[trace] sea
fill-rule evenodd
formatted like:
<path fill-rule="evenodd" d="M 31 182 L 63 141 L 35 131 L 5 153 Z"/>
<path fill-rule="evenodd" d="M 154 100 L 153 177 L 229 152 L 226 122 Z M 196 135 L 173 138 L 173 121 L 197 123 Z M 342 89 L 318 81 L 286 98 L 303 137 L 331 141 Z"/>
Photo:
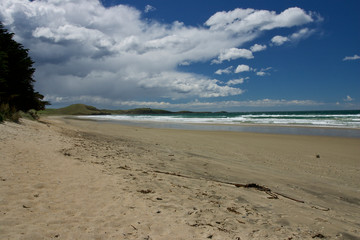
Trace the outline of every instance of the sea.
<path fill-rule="evenodd" d="M 339 111 L 303 111 L 259 112 L 227 112 L 205 113 L 180 113 L 164 114 L 142 115 L 102 115 L 78 116 L 78 118 L 95 120 L 99 121 L 114 122 L 127 125 L 131 125 L 158 128 L 186 129 L 191 130 L 210 130 L 233 131 L 248 132 L 271 133 L 286 134 L 309 135 L 339 136 L 342 137 L 353 137 L 360 138 L 360 110 L 343 110 Z"/>

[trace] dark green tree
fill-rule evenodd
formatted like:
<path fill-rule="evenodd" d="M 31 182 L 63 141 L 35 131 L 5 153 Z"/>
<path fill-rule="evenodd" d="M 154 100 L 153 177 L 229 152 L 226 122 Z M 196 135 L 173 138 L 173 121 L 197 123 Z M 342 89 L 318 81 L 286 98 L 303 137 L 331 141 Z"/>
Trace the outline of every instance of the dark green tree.
<path fill-rule="evenodd" d="M 16 42 L 13 38 L 14 34 L 8 32 L 0 21 L 0 105 L 8 105 L 10 109 L 19 110 L 26 112 L 31 109 L 37 110 L 43 110 L 49 103 L 46 101 L 42 101 L 44 96 L 39 93 L 34 91 L 34 82 L 33 75 L 35 71 L 33 67 L 34 63 L 28 54 L 28 49 L 25 49 L 21 44 Z"/>

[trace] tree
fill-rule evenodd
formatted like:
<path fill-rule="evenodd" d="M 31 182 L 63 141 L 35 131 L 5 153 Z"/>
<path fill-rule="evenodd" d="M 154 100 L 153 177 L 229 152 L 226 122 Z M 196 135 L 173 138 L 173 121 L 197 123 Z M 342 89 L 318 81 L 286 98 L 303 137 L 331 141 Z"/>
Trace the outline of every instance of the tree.
<path fill-rule="evenodd" d="M 13 109 L 16 111 L 22 111 L 26 112 L 32 109 L 37 110 L 43 110 L 48 103 L 47 101 L 43 101 L 44 96 L 39 93 L 34 91 L 34 82 L 33 75 L 35 71 L 33 67 L 34 63 L 28 54 L 28 49 L 25 49 L 21 44 L 16 42 L 13 38 L 14 34 L 7 31 L 0 21 L 0 105 L 7 105 L 9 109 Z"/>

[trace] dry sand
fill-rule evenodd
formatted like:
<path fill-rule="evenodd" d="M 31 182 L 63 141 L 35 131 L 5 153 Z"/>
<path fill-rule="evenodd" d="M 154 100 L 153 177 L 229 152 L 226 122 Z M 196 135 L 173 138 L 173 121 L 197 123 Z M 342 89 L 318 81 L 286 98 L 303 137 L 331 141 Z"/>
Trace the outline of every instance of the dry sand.
<path fill-rule="evenodd" d="M 42 123 L 23 120 L 22 124 L 6 123 L 0 125 L 0 239 L 221 239 L 360 239 L 360 139 L 247 133 L 153 129 L 60 118 L 45 118 Z M 256 183 L 252 188 L 246 188 L 245 184 Z"/>

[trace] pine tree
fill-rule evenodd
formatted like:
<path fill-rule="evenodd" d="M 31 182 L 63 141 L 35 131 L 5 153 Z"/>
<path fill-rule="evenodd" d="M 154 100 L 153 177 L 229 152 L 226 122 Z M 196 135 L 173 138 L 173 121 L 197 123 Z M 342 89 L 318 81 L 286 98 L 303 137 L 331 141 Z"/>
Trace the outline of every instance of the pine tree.
<path fill-rule="evenodd" d="M 7 31 L 0 21 L 0 105 L 6 105 L 8 109 L 12 109 L 15 111 L 22 111 L 26 112 L 31 109 L 38 110 L 42 110 L 50 103 L 42 100 L 44 96 L 39 93 L 34 91 L 34 82 L 33 75 L 35 71 L 33 67 L 34 63 L 28 54 L 28 49 L 25 49 L 21 44 L 16 42 L 13 38 L 14 34 Z"/>

